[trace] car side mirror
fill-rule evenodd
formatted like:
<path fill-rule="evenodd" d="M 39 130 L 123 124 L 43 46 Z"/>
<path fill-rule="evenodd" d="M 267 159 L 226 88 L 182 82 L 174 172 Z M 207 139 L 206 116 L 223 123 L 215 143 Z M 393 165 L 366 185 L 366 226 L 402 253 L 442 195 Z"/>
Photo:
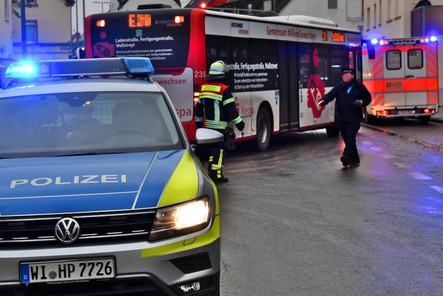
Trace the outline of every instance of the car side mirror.
<path fill-rule="evenodd" d="M 224 135 L 221 133 L 217 131 L 205 128 L 201 128 L 196 130 L 196 147 L 194 151 L 197 156 L 198 156 L 203 153 L 211 150 L 221 148 L 224 142 Z"/>

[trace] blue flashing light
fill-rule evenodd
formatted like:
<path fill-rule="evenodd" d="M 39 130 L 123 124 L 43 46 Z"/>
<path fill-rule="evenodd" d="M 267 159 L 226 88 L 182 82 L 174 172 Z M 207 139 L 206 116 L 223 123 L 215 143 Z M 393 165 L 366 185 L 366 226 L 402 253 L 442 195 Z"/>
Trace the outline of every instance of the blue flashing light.
<path fill-rule="evenodd" d="M 12 63 L 7 69 L 5 75 L 6 78 L 16 78 L 27 79 L 31 79 L 38 75 L 38 67 L 36 63 L 31 61 L 21 61 L 23 62 Z"/>
<path fill-rule="evenodd" d="M 65 77 L 82 77 L 98 75 L 100 76 L 107 75 L 128 75 L 126 74 L 139 75 L 143 74 L 148 75 L 154 73 L 154 67 L 148 58 L 113 58 L 91 59 L 69 60 L 64 60 L 42 61 L 38 62 L 26 61 L 14 63 L 9 66 L 4 77 L 11 79 L 32 80 L 40 77 L 48 78 Z"/>
<path fill-rule="evenodd" d="M 124 61 L 128 71 L 131 74 L 150 74 L 154 73 L 154 68 L 151 62 L 148 58 L 123 58 Z"/>
<path fill-rule="evenodd" d="M 428 39 L 432 42 L 436 42 L 437 41 L 437 37 L 436 36 L 432 36 Z"/>
<path fill-rule="evenodd" d="M 375 45 L 378 44 L 378 40 L 376 39 L 372 39 L 371 42 L 371 44 Z"/>

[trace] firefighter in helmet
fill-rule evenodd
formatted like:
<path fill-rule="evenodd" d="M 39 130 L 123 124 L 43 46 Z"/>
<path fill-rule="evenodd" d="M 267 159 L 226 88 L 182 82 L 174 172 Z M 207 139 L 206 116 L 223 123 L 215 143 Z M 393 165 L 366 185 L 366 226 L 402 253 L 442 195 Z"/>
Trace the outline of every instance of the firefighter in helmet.
<path fill-rule="evenodd" d="M 208 75 L 206 76 L 207 82 L 201 86 L 199 98 L 196 108 L 196 122 L 197 128 L 202 128 L 204 124 L 206 128 L 217 130 L 225 134 L 225 139 L 231 121 L 235 124 L 238 130 L 243 131 L 245 125 L 238 113 L 235 104 L 235 100 L 229 87 L 222 82 L 225 77 L 225 63 L 222 61 L 217 61 L 211 64 Z M 224 160 L 224 146 L 222 149 L 218 149 L 211 151 L 209 159 L 209 175 L 215 183 L 227 183 L 228 179 L 224 177 L 222 172 Z"/>

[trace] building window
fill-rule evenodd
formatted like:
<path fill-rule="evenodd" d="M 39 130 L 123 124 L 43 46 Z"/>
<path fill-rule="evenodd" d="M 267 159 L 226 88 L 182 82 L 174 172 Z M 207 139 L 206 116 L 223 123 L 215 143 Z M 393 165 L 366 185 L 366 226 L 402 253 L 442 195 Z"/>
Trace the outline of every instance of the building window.
<path fill-rule="evenodd" d="M 392 0 L 387 0 L 387 21 L 390 21 L 392 19 L 391 14 L 391 8 Z"/>
<path fill-rule="evenodd" d="M 328 0 L 328 9 L 337 9 L 338 7 L 337 0 Z"/>
<path fill-rule="evenodd" d="M 38 25 L 36 20 L 27 20 L 26 23 L 26 37 L 27 43 L 37 43 L 38 41 Z"/>
<path fill-rule="evenodd" d="M 375 2 L 374 7 L 373 14 L 374 16 L 373 27 L 375 30 L 377 22 L 377 16 L 376 18 L 377 14 L 377 5 Z"/>
<path fill-rule="evenodd" d="M 371 30 L 370 29 L 370 7 L 368 7 L 367 10 L 366 20 L 367 24 L 366 23 L 367 31 Z"/>
<path fill-rule="evenodd" d="M 5 22 L 10 22 L 10 16 L 11 8 L 11 4 L 9 0 L 5 0 L 5 4 L 4 8 L 5 12 Z"/>
<path fill-rule="evenodd" d="M 379 0 L 379 21 L 378 25 L 381 26 L 382 24 L 382 4 L 381 2 L 383 1 Z"/>

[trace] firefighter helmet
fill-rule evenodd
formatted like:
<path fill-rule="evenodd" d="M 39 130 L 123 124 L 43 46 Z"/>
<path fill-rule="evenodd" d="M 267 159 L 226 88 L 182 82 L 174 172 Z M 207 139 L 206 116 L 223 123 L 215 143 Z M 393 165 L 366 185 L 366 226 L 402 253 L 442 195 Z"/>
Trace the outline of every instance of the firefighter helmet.
<path fill-rule="evenodd" d="M 226 71 L 225 63 L 223 61 L 219 60 L 211 64 L 209 71 L 209 75 L 215 77 L 224 76 Z"/>

